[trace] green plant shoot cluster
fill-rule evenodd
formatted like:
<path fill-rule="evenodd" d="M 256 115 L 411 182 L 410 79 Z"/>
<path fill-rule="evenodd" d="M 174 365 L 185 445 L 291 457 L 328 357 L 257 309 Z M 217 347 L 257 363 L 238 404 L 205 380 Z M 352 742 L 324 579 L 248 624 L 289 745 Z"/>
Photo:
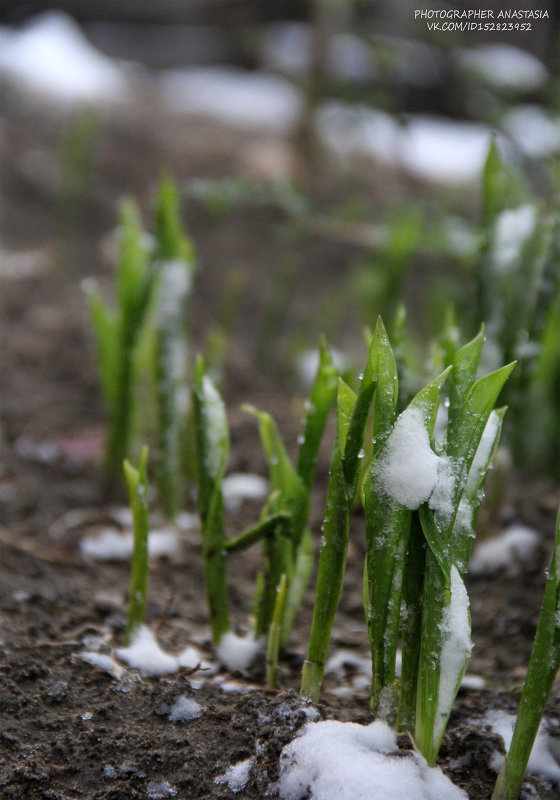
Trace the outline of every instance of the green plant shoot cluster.
<path fill-rule="evenodd" d="M 233 539 L 226 539 L 222 485 L 228 458 L 229 436 L 224 404 L 205 368 L 203 360 L 199 358 L 195 372 L 193 399 L 196 440 L 196 455 L 198 482 L 198 503 L 201 520 L 207 596 L 210 613 L 213 643 L 218 645 L 223 635 L 230 630 L 230 621 L 227 582 L 227 553 L 237 552 L 261 540 L 263 549 L 263 568 L 257 579 L 257 587 L 253 613 L 252 632 L 256 639 L 267 638 L 268 682 L 274 684 L 278 652 L 286 644 L 309 580 L 312 568 L 312 538 L 307 526 L 310 509 L 310 495 L 315 475 L 319 450 L 328 414 L 336 392 L 337 373 L 326 345 L 322 343 L 320 351 L 319 367 L 308 400 L 303 432 L 300 440 L 297 465 L 292 464 L 272 418 L 266 413 L 247 408 L 258 420 L 260 432 L 270 471 L 270 492 L 257 524 Z"/>
<path fill-rule="evenodd" d="M 415 741 L 430 764 L 434 763 L 471 648 L 467 595 L 463 582 L 474 532 L 474 522 L 481 499 L 481 489 L 499 437 L 504 409 L 494 410 L 496 400 L 513 367 L 513 363 L 479 379 L 475 379 L 483 343 L 483 332 L 454 353 L 452 365 L 420 391 L 401 414 L 397 416 L 398 380 L 396 361 L 383 324 L 380 319 L 371 341 L 369 355 L 357 396 L 340 380 L 337 407 L 337 435 L 333 452 L 309 650 L 302 677 L 302 695 L 318 700 L 333 620 L 340 594 L 345 564 L 350 517 L 357 485 L 360 457 L 369 457 L 370 465 L 360 494 L 365 514 L 367 552 L 364 573 L 364 597 L 372 661 L 371 707 L 374 714 L 414 732 Z M 424 481 L 424 462 L 399 475 L 408 458 L 413 459 L 417 441 L 436 474 L 434 484 L 409 493 L 406 485 Z M 436 441 L 434 428 L 445 382 L 448 381 L 446 434 Z M 369 413 L 373 415 L 373 442 L 362 442 Z M 396 679 L 396 650 L 400 640 L 402 648 L 402 680 Z"/>
<path fill-rule="evenodd" d="M 114 308 L 105 302 L 95 281 L 88 280 L 85 286 L 98 360 L 101 386 L 108 413 L 108 431 L 105 460 L 105 474 L 108 482 L 120 480 L 122 462 L 136 450 L 137 428 L 145 435 L 150 423 L 155 427 L 155 447 L 158 482 L 163 506 L 168 516 L 173 519 L 177 511 L 181 477 L 179 453 L 180 442 L 185 416 L 180 407 L 180 396 L 186 382 L 188 333 L 186 323 L 194 269 L 194 257 L 192 245 L 182 232 L 179 214 L 179 196 L 172 181 L 165 177 L 161 182 L 156 201 L 153 237 L 142 229 L 138 209 L 131 200 L 122 205 Z M 147 402 L 153 395 L 155 403 Z"/>

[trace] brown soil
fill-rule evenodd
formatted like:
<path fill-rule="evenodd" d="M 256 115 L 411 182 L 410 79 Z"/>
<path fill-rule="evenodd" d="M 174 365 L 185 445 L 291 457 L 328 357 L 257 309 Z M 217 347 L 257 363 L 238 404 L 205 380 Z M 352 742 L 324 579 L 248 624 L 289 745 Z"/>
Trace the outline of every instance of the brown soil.
<path fill-rule="evenodd" d="M 142 679 L 130 669 L 120 681 L 84 663 L 78 656 L 88 635 L 104 637 L 106 648 L 122 642 L 128 566 L 85 563 L 78 545 L 88 526 L 71 527 L 66 513 L 80 508 L 101 522 L 109 510 L 100 489 L 97 467 L 103 418 L 79 281 L 88 274 L 107 279 L 111 271 L 99 248 L 115 221 L 115 202 L 126 191 L 148 206 L 161 168 L 170 168 L 181 178 L 230 174 L 264 147 L 259 137 L 238 136 L 200 121 L 155 123 L 150 104 L 101 121 L 93 168 L 85 192 L 82 218 L 69 255 L 61 265 L 56 234 L 60 220 L 60 145 L 64 127 L 43 109 L 22 104 L 6 92 L 2 133 L 3 163 L 2 251 L 29 251 L 29 274 L 2 280 L 2 397 L 0 485 L 0 705 L 1 709 L 0 798 L 52 800 L 158 798 L 224 798 L 234 796 L 226 786 L 213 782 L 233 763 L 257 755 L 243 798 L 273 797 L 280 751 L 307 719 L 296 693 L 313 598 L 308 597 L 289 652 L 280 665 L 279 691 L 225 692 L 209 681 L 193 690 L 187 671 L 166 679 Z M 514 579 L 506 574 L 469 580 L 475 646 L 469 670 L 486 678 L 487 689 L 460 693 L 441 751 L 440 765 L 475 800 L 489 800 L 495 776 L 488 761 L 498 742 L 480 720 L 493 707 L 515 710 L 538 613 L 546 565 L 551 549 L 557 490 L 534 477 L 516 475 L 498 522 L 515 521 L 533 526 L 543 535 L 539 556 Z M 232 439 L 231 469 L 266 473 L 254 422 L 236 409 L 245 400 L 272 411 L 289 441 L 295 442 L 299 410 L 284 370 L 272 363 L 265 369 L 256 359 L 254 341 L 262 326 L 263 300 L 281 263 L 282 220 L 273 210 L 253 209 L 215 223 L 193 209 L 188 223 L 198 248 L 201 268 L 194 324 L 196 346 L 201 345 L 218 302 L 221 278 L 228 268 L 242 263 L 250 272 L 247 294 L 232 348 L 225 392 L 231 413 Z M 162 644 L 175 651 L 192 641 L 209 649 L 199 543 L 186 537 L 178 557 L 153 562 L 147 623 L 160 626 Z M 307 239 L 303 245 L 303 270 L 294 286 L 286 327 L 302 317 L 302 310 L 315 307 L 316 276 L 334 292 L 357 252 L 346 244 Z M 347 576 L 332 645 L 366 653 L 361 594 L 362 519 L 355 516 Z M 369 721 L 366 691 L 343 698 L 333 693 L 337 682 L 327 679 L 320 712 L 325 717 L 362 722 Z M 231 575 L 232 596 L 242 624 L 251 599 L 250 577 L 258 559 L 238 559 Z M 179 694 L 195 697 L 205 711 L 189 723 L 169 723 L 166 711 Z M 254 519 L 259 510 L 248 503 L 230 519 L 232 534 Z M 557 789 L 530 778 L 542 800 L 557 798 Z M 556 691 L 549 712 L 560 736 L 560 699 Z M 319 534 L 323 489 L 317 489 L 313 528 Z M 322 459 L 318 484 L 324 486 L 328 463 Z M 262 670 L 256 669 L 249 682 L 262 686 Z M 321 197 L 337 194 L 326 178 Z M 267 153 L 282 152 L 283 143 L 271 141 Z"/>

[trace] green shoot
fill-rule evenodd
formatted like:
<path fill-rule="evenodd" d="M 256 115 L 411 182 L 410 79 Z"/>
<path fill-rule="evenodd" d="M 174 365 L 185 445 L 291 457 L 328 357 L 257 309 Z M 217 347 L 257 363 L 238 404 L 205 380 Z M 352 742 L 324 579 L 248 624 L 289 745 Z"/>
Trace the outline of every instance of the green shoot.
<path fill-rule="evenodd" d="M 499 773 L 492 800 L 518 800 L 524 775 L 545 707 L 560 665 L 560 510 L 556 524 L 555 544 L 546 584 L 542 607 L 522 694 L 517 718 L 509 751 Z"/>
<path fill-rule="evenodd" d="M 327 502 L 318 572 L 316 594 L 307 658 L 303 668 L 301 694 L 316 703 L 319 696 L 334 617 L 340 596 L 345 568 L 350 519 L 353 508 L 363 451 L 363 438 L 376 385 L 375 360 L 376 339 L 373 339 L 357 397 L 341 378 L 338 382 L 337 417 L 336 436 L 331 461 L 330 474 L 327 492 Z"/>
<path fill-rule="evenodd" d="M 451 393 L 444 467 L 444 492 L 419 508 L 420 518 L 428 546 L 426 558 L 415 738 L 417 744 L 429 764 L 434 764 L 448 719 L 471 649 L 468 599 L 461 575 L 465 567 L 457 564 L 457 555 L 469 550 L 464 540 L 472 535 L 470 526 L 455 525 L 461 501 L 473 462 L 498 395 L 513 368 L 511 364 L 472 383 L 477 361 L 476 353 L 480 353 L 477 338 L 457 352 L 454 363 L 455 391 Z M 495 447 L 495 433 L 491 432 L 491 449 Z M 445 487 L 447 470 L 449 470 L 449 486 Z"/>
<path fill-rule="evenodd" d="M 169 519 L 174 519 L 179 507 L 180 461 L 180 444 L 183 415 L 179 406 L 179 393 L 186 385 L 188 355 L 186 345 L 187 339 L 186 322 L 194 272 L 194 255 L 192 245 L 182 232 L 179 214 L 179 196 L 172 181 L 167 178 L 161 182 L 156 205 L 156 244 L 154 256 L 157 272 L 155 323 L 156 353 L 154 360 L 158 423 L 158 458 L 157 471 L 161 501 L 165 512 Z"/>
<path fill-rule="evenodd" d="M 229 615 L 229 603 L 226 577 L 224 516 L 222 486 L 229 449 L 229 433 L 223 401 L 209 378 L 205 373 L 203 360 L 199 357 L 196 366 L 194 379 L 193 400 L 196 441 L 196 456 L 198 480 L 198 503 L 202 529 L 202 539 L 206 588 L 210 617 L 213 644 L 217 645 L 230 628 Z"/>
<path fill-rule="evenodd" d="M 133 518 L 133 528 L 134 532 L 132 562 L 129 597 L 129 609 L 126 630 L 127 643 L 144 622 L 147 592 L 148 576 L 148 542 L 149 528 L 147 494 L 147 470 L 148 448 L 143 447 L 138 468 L 133 467 L 126 459 L 123 466 Z"/>
<path fill-rule="evenodd" d="M 151 291 L 153 275 L 143 240 L 138 211 L 135 205 L 130 201 L 122 206 L 120 249 L 116 278 L 117 288 L 116 308 L 112 309 L 104 302 L 95 282 L 87 281 L 85 287 L 94 334 L 102 389 L 109 417 L 109 433 L 107 439 L 105 461 L 105 474 L 108 482 L 120 475 L 123 461 L 130 453 L 132 422 L 136 407 L 133 388 L 134 376 L 133 362 L 135 350 L 148 306 Z"/>

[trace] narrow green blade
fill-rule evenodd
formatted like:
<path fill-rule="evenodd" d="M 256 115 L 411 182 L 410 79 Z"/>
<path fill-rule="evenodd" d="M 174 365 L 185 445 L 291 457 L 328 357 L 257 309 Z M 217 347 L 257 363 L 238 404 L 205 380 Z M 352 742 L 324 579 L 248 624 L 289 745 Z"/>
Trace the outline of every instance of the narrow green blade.
<path fill-rule="evenodd" d="M 305 486 L 310 490 L 314 481 L 320 444 L 325 427 L 328 414 L 336 395 L 337 387 L 338 372 L 332 361 L 332 357 L 324 341 L 322 341 L 320 347 L 319 364 L 316 377 L 307 402 L 307 410 L 301 444 L 299 449 L 297 471 Z"/>

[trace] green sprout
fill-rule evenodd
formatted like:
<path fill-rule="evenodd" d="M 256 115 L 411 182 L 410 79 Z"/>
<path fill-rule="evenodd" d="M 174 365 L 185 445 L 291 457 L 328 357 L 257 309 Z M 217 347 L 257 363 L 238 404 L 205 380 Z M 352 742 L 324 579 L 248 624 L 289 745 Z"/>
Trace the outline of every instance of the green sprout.
<path fill-rule="evenodd" d="M 337 439 L 334 447 L 308 657 L 303 669 L 301 694 L 316 701 L 319 696 L 332 625 L 341 590 L 345 565 L 349 524 L 357 478 L 356 454 L 363 456 L 368 447 L 369 467 L 362 486 L 367 548 L 364 576 L 364 600 L 372 660 L 371 713 L 414 733 L 415 742 L 429 763 L 433 766 L 471 648 L 468 599 L 463 579 L 467 567 L 482 488 L 500 433 L 504 410 L 494 410 L 497 397 L 513 368 L 513 363 L 476 380 L 484 335 L 482 330 L 473 340 L 450 355 L 452 364 L 420 391 L 398 416 L 398 367 L 382 321 L 378 320 L 358 397 L 343 382 L 339 382 Z M 441 406 L 447 406 L 448 418 L 445 437 L 437 441 L 434 432 L 436 417 Z M 371 446 L 362 440 L 373 400 L 373 440 Z M 399 639 L 402 645 L 402 679 L 396 679 L 396 655 Z M 442 389 L 447 380 L 449 385 L 447 402 L 442 404 Z"/>
<path fill-rule="evenodd" d="M 147 494 L 147 470 L 148 448 L 143 447 L 138 468 L 133 467 L 129 461 L 125 459 L 123 467 L 128 490 L 133 519 L 133 549 L 129 596 L 129 608 L 126 629 L 126 638 L 128 643 L 144 622 L 148 580 L 148 542 L 149 528 Z"/>
<path fill-rule="evenodd" d="M 560 665 L 560 510 L 556 522 L 555 544 L 546 583 L 542 606 L 527 673 L 521 697 L 520 705 L 511 743 L 506 759 L 500 770 L 492 800 L 517 800 L 527 765 L 545 707 Z"/>
<path fill-rule="evenodd" d="M 185 425 L 180 395 L 187 387 L 188 346 L 188 309 L 194 272 L 193 244 L 183 235 L 179 213 L 179 196 L 172 181 L 165 177 L 160 184 L 156 200 L 154 235 L 148 235 L 142 228 L 138 209 L 132 201 L 124 202 L 121 213 L 120 246 L 117 266 L 115 307 L 111 307 L 104 301 L 95 281 L 86 281 L 85 288 L 97 353 L 101 387 L 108 413 L 108 431 L 105 460 L 105 476 L 108 484 L 120 478 L 122 461 L 134 452 L 139 428 L 143 438 L 149 433 L 150 425 L 155 418 L 156 460 L 155 470 L 162 506 L 169 519 L 174 519 L 178 510 L 181 478 L 180 445 Z"/>
<path fill-rule="evenodd" d="M 157 272 L 157 284 L 155 294 L 155 326 L 156 352 L 154 360 L 157 407 L 157 472 L 161 502 L 168 519 L 174 519 L 178 511 L 181 479 L 180 458 L 180 446 L 184 415 L 180 407 L 180 393 L 187 385 L 188 341 L 187 320 L 194 273 L 194 252 L 192 244 L 183 234 L 179 214 L 179 195 L 172 181 L 168 177 L 161 181 L 156 204 L 155 249 L 153 256 Z"/>
<path fill-rule="evenodd" d="M 196 363 L 193 392 L 198 482 L 198 505 L 202 528 L 202 538 L 206 591 L 210 614 L 213 644 L 217 646 L 224 635 L 230 630 L 229 607 L 226 568 L 226 545 L 222 483 L 226 468 L 229 449 L 229 432 L 224 404 L 218 392 L 205 372 L 204 364 L 200 356 Z"/>
<path fill-rule="evenodd" d="M 263 568 L 257 579 L 257 589 L 253 612 L 252 631 L 255 639 L 267 638 L 267 679 L 270 685 L 274 685 L 279 653 L 286 645 L 310 577 L 313 564 L 312 540 L 308 525 L 311 489 L 314 482 L 320 444 L 336 386 L 337 374 L 327 347 L 322 342 L 317 374 L 309 396 L 303 431 L 300 440 L 297 467 L 293 466 L 282 442 L 277 428 L 270 414 L 247 408 L 258 419 L 261 436 L 270 469 L 270 492 L 258 523 L 233 539 L 226 538 L 222 490 L 221 486 L 227 463 L 229 434 L 224 404 L 205 368 L 203 360 L 199 358 L 196 366 L 193 399 L 196 439 L 196 457 L 198 480 L 198 503 L 201 520 L 207 596 L 210 612 L 213 643 L 217 645 L 230 628 L 227 580 L 227 556 L 262 541 L 263 553 Z"/>
<path fill-rule="evenodd" d="M 132 201 L 127 201 L 121 208 L 120 249 L 116 277 L 116 308 L 111 308 L 105 303 L 95 281 L 87 280 L 85 288 L 94 335 L 102 390 L 108 413 L 108 433 L 105 458 L 105 477 L 108 482 L 120 477 L 123 460 L 130 456 L 133 418 L 136 408 L 134 389 L 134 363 L 136 350 L 150 300 L 153 278 L 153 272 L 140 223 L 138 209 Z"/>

